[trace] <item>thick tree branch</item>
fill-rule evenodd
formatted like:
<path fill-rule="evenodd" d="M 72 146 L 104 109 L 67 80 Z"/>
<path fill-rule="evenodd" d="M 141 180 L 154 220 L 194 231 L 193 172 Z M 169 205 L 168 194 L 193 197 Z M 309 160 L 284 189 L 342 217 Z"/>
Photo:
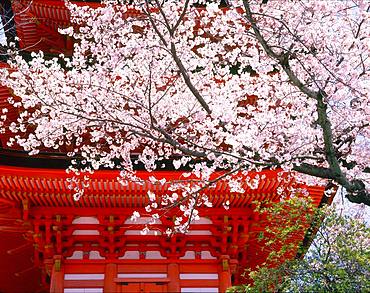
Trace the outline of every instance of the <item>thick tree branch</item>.
<path fill-rule="evenodd" d="M 176 64 L 179 69 L 180 73 L 183 78 L 185 83 L 188 87 L 194 96 L 208 114 L 211 114 L 211 110 L 206 102 L 198 90 L 193 84 L 189 76 L 187 71 L 177 53 L 175 44 L 171 40 L 170 47 L 170 52 Z M 164 36 L 160 31 L 157 26 L 151 14 L 148 0 L 146 2 L 146 10 L 145 12 L 149 19 L 150 24 L 166 48 L 169 45 Z M 180 17 L 178 21 L 172 29 L 169 25 L 166 25 L 167 30 L 171 37 L 172 37 L 174 33 L 184 16 L 187 8 L 188 3 L 186 3 L 183 12 Z M 165 19 L 166 23 L 168 23 L 167 19 L 163 11 L 162 7 L 158 4 L 158 8 L 161 14 Z"/>
<path fill-rule="evenodd" d="M 208 105 L 207 103 L 201 95 L 198 90 L 193 84 L 182 62 L 178 56 L 177 53 L 175 45 L 172 41 L 171 44 L 170 50 L 174 60 L 176 64 L 177 65 L 186 85 L 187 85 L 189 89 L 204 109 L 208 114 L 211 114 L 211 110 Z"/>
<path fill-rule="evenodd" d="M 243 0 L 246 18 L 250 23 L 257 41 L 259 42 L 268 56 L 277 61 L 287 75 L 291 83 L 294 85 L 303 93 L 308 97 L 317 101 L 316 105 L 318 117 L 318 123 L 322 129 L 325 155 L 325 156 L 330 168 L 323 168 L 307 164 L 295 165 L 294 170 L 310 175 L 322 178 L 331 179 L 344 187 L 347 191 L 347 197 L 351 202 L 358 203 L 363 203 L 370 206 L 370 195 L 362 181 L 358 180 L 349 181 L 341 169 L 337 156 L 337 152 L 334 145 L 332 127 L 327 114 L 327 105 L 324 100 L 326 93 L 321 90 L 315 91 L 307 87 L 297 76 L 290 67 L 289 60 L 290 54 L 287 52 L 279 54 L 274 51 L 262 35 L 253 16 L 248 0 Z"/>
<path fill-rule="evenodd" d="M 172 36 L 173 36 L 173 35 L 181 23 L 182 21 L 183 20 L 188 8 L 190 0 L 186 0 L 186 1 L 183 8 L 182 12 L 179 18 L 175 24 L 172 28 L 170 32 Z"/>
<path fill-rule="evenodd" d="M 320 178 L 327 179 L 335 179 L 333 175 L 331 170 L 329 168 L 319 167 L 311 164 L 303 163 L 299 165 L 294 165 L 293 170 L 294 170 L 301 173 Z"/>
<path fill-rule="evenodd" d="M 316 98 L 316 92 L 310 89 L 301 82 L 294 73 L 291 69 L 289 63 L 288 59 L 289 55 L 286 53 L 282 54 L 278 54 L 274 52 L 262 35 L 253 17 L 248 0 L 244 0 L 243 2 L 245 9 L 246 18 L 250 23 L 256 38 L 263 48 L 268 55 L 279 62 L 285 72 L 288 76 L 291 82 L 301 90 L 305 94 L 312 98 Z"/>

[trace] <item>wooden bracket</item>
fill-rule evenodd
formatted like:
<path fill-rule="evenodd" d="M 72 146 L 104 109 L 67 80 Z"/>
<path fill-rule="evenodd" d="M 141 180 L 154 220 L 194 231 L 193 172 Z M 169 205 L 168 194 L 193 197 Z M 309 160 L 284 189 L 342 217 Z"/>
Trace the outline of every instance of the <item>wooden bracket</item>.
<path fill-rule="evenodd" d="M 225 271 L 229 270 L 229 263 L 228 259 L 222 259 L 222 270 Z"/>
<path fill-rule="evenodd" d="M 23 220 L 26 221 L 28 220 L 29 210 L 29 203 L 28 199 L 24 199 L 22 200 L 23 214 Z"/>
<path fill-rule="evenodd" d="M 55 271 L 58 272 L 61 270 L 61 259 L 55 259 L 54 266 Z"/>

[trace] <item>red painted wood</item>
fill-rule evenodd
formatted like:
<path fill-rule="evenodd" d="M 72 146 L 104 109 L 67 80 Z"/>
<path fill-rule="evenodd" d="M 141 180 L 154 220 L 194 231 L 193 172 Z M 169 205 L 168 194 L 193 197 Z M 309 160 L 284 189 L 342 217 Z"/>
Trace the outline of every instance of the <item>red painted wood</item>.
<path fill-rule="evenodd" d="M 104 281 L 102 280 L 64 280 L 64 288 L 103 288 L 104 285 Z M 57 292 L 60 293 L 60 292 L 61 291 Z"/>
<path fill-rule="evenodd" d="M 50 293 L 58 293 L 63 292 L 64 288 L 64 266 L 59 262 L 61 262 L 61 258 L 62 257 L 58 256 L 54 258 L 55 262 L 53 266 L 51 274 Z"/>
<path fill-rule="evenodd" d="M 168 284 L 168 291 L 171 292 L 180 292 L 180 282 L 179 275 L 180 273 L 179 268 L 179 264 L 175 263 L 172 263 L 168 264 L 168 272 L 167 272 L 169 280 L 170 280 Z"/>
<path fill-rule="evenodd" d="M 219 291 L 223 293 L 226 292 L 227 288 L 231 287 L 232 286 L 231 277 L 230 267 L 229 256 L 224 255 L 220 257 L 219 271 L 218 276 L 219 274 Z"/>
<path fill-rule="evenodd" d="M 124 293 L 131 292 L 140 292 L 141 290 L 141 284 L 139 283 L 129 283 L 125 284 L 119 284 L 118 287 L 119 288 L 118 292 L 126 292 Z"/>
<path fill-rule="evenodd" d="M 141 292 L 153 293 L 154 292 L 169 292 L 167 284 L 157 283 L 141 283 Z"/>
<path fill-rule="evenodd" d="M 105 264 L 104 262 L 100 264 L 85 262 L 78 260 L 74 261 L 70 260 L 66 260 L 64 261 L 65 267 L 65 273 L 68 274 L 74 274 L 78 273 L 83 274 L 89 273 L 94 274 L 104 273 L 105 271 Z"/>
<path fill-rule="evenodd" d="M 196 262 L 192 261 L 192 263 L 190 264 L 181 264 L 179 268 L 180 273 L 214 273 L 218 271 L 217 265 L 219 261 L 215 260 L 214 259 L 213 264 L 200 264 Z"/>
<path fill-rule="evenodd" d="M 87 188 L 84 195 L 78 203 L 74 202 L 72 198 L 73 192 L 67 188 L 67 178 L 71 177 L 62 170 L 10 167 L 0 166 L 0 176 L 4 176 L 3 182 L 9 183 L 1 191 L 0 196 L 6 199 L 14 199 L 9 196 L 9 192 L 17 191 L 22 198 L 28 198 L 33 205 L 44 206 L 60 207 L 60 194 L 62 194 L 68 199 L 66 203 L 70 206 L 80 205 L 84 207 L 102 207 L 109 206 L 121 187 L 115 188 L 116 184 L 120 186 L 117 180 L 118 171 L 98 171 L 91 175 L 90 183 L 99 182 L 95 188 Z M 272 198 L 276 197 L 277 177 L 279 170 L 261 172 L 266 176 L 265 182 L 270 182 L 264 190 L 260 188 L 253 190 L 247 188 L 241 204 L 237 196 L 230 192 L 228 188 L 225 189 L 224 182 L 217 183 L 215 189 L 209 191 L 214 194 L 213 201 L 215 207 L 219 207 L 229 197 L 231 207 L 243 208 L 246 207 L 254 200 L 267 197 Z M 140 184 L 132 183 L 126 192 L 120 192 L 120 194 L 126 194 L 125 200 L 118 203 L 117 207 L 121 206 L 125 206 L 129 208 L 142 208 L 147 200 L 147 189 L 156 190 L 160 193 L 165 193 L 169 187 L 169 183 L 159 187 L 152 184 L 148 181 L 148 176 L 155 176 L 159 178 L 166 178 L 168 182 L 181 179 L 183 172 L 175 171 L 158 171 L 150 173 L 143 171 L 138 171 L 136 175 L 147 182 L 145 190 Z M 295 187 L 306 187 L 315 204 L 318 205 L 321 200 L 324 189 L 323 187 L 309 187 L 299 184 Z M 219 172 L 212 175 L 213 179 L 223 173 Z M 288 188 L 294 183 L 288 182 L 284 187 Z M 242 176 L 240 173 L 235 176 Z M 262 181 L 261 186 L 264 185 Z"/>
<path fill-rule="evenodd" d="M 115 277 L 114 282 L 119 283 L 157 283 L 155 282 L 162 283 L 169 283 L 171 279 L 167 278 L 116 278 Z M 140 273 L 142 272 L 137 272 Z"/>
<path fill-rule="evenodd" d="M 138 263 L 137 259 L 136 261 L 132 260 L 137 263 L 136 264 L 118 265 L 118 272 L 121 273 L 132 273 L 134 272 L 139 273 L 137 272 L 144 273 L 166 273 L 167 271 L 167 265 L 165 264 L 158 264 L 158 260 L 154 262 L 154 266 L 150 266 L 147 262 L 147 261 L 139 263 Z"/>
<path fill-rule="evenodd" d="M 219 287 L 219 280 L 180 280 L 180 286 L 183 287 L 204 287 Z"/>
<path fill-rule="evenodd" d="M 111 263 L 109 263 L 105 265 L 105 269 L 104 288 L 104 292 L 116 292 L 117 290 L 117 286 L 115 281 L 117 274 L 117 264 Z"/>

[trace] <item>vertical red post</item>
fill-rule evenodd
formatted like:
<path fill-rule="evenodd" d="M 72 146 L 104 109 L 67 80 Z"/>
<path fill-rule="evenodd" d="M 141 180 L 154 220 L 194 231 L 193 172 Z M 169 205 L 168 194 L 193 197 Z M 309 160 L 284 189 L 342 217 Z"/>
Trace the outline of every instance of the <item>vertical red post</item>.
<path fill-rule="evenodd" d="M 55 257 L 54 255 L 54 263 L 52 267 L 51 277 L 50 292 L 51 293 L 60 293 L 64 291 L 64 268 L 62 265 L 62 258 L 60 255 L 56 255 Z"/>
<path fill-rule="evenodd" d="M 104 292 L 110 293 L 111 292 L 115 292 L 117 291 L 116 284 L 114 280 L 117 276 L 117 265 L 114 263 L 107 263 L 105 267 L 104 289 Z"/>
<path fill-rule="evenodd" d="M 225 292 L 228 288 L 232 286 L 231 279 L 231 274 L 230 270 L 229 259 L 230 257 L 227 255 L 223 255 L 220 257 L 219 274 L 219 291 L 221 292 Z"/>
<path fill-rule="evenodd" d="M 180 287 L 179 272 L 179 267 L 178 263 L 172 263 L 168 264 L 168 270 L 167 268 L 168 273 L 168 277 L 170 280 L 170 282 L 168 284 L 168 292 L 179 292 L 181 291 Z"/>

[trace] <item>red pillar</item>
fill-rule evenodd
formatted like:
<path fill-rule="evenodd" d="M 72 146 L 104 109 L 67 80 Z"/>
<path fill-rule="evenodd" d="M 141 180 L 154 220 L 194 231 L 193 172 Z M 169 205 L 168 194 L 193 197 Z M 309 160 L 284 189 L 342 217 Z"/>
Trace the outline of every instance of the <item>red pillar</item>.
<path fill-rule="evenodd" d="M 176 263 L 171 263 L 169 264 L 168 265 L 168 277 L 170 280 L 170 282 L 168 284 L 168 292 L 179 292 L 181 291 L 180 287 L 179 272 L 179 265 Z"/>
<path fill-rule="evenodd" d="M 113 263 L 107 263 L 105 269 L 104 288 L 104 292 L 115 292 L 117 291 L 116 284 L 114 281 L 115 278 L 117 278 L 117 265 Z"/>
<path fill-rule="evenodd" d="M 54 255 L 54 263 L 52 267 L 51 277 L 50 292 L 51 293 L 63 293 L 64 289 L 64 268 L 62 265 L 62 259 L 60 255 L 56 255 L 55 257 Z"/>
<path fill-rule="evenodd" d="M 225 292 L 228 288 L 232 286 L 231 279 L 231 275 L 229 261 L 229 256 L 227 255 L 223 255 L 220 257 L 219 274 L 219 291 L 221 292 Z"/>

